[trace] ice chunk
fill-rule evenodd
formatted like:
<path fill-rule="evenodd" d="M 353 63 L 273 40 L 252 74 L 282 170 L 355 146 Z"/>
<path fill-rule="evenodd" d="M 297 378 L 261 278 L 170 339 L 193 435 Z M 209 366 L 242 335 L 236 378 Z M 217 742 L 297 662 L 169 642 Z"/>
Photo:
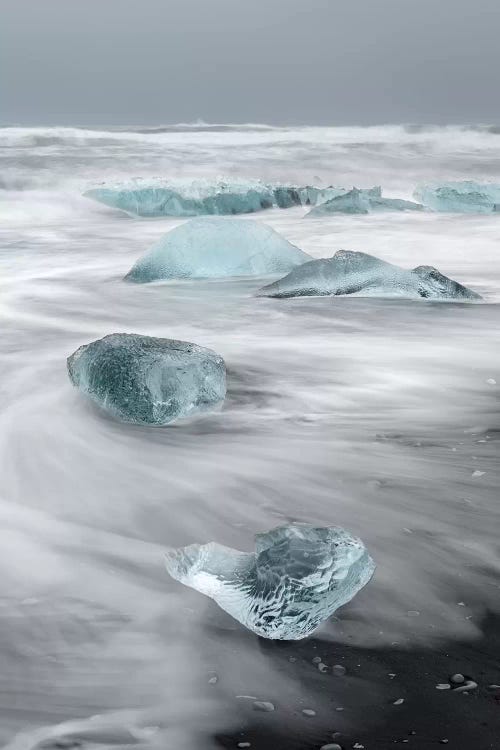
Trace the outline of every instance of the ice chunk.
<path fill-rule="evenodd" d="M 225 365 L 222 358 L 213 351 L 188 342 L 131 334 L 115 333 L 80 347 L 67 360 L 69 376 L 73 384 L 102 407 L 120 419 L 129 422 L 153 425 L 164 425 L 178 418 L 190 415 L 214 405 L 225 399 L 226 387 Z"/>
<path fill-rule="evenodd" d="M 255 553 L 246 553 L 214 543 L 202 545 L 195 544 L 168 552 L 166 558 L 166 567 L 172 577 L 214 599 L 220 607 L 245 626 L 260 636 L 272 639 L 298 640 L 309 635 L 338 608 L 348 602 L 371 578 L 376 566 L 361 541 L 341 528 L 333 527 L 319 528 L 308 524 L 292 523 L 255 536 Z"/>
<path fill-rule="evenodd" d="M 414 191 L 414 196 L 430 209 L 441 212 L 476 213 L 488 214 L 500 211 L 500 184 L 488 183 L 478 183 L 471 181 L 462 181 L 420 186 Z"/>
<path fill-rule="evenodd" d="M 368 190 L 360 190 L 354 188 L 348 192 L 321 203 L 311 210 L 307 215 L 312 217 L 326 215 L 334 213 L 355 214 L 367 214 L 374 211 L 392 211 L 423 210 L 423 205 L 401 199 L 383 198 L 380 188 L 376 188 Z"/>
<path fill-rule="evenodd" d="M 237 219 L 198 218 L 191 220 L 169 232 L 135 264 L 125 278 L 130 282 L 145 283 L 160 279 L 189 278 L 214 278 L 251 275 L 263 275 L 286 272 L 311 258 L 268 226 L 251 220 Z"/>
<path fill-rule="evenodd" d="M 440 273 L 437 269 L 427 266 L 421 266 L 409 271 L 362 252 L 340 250 L 331 258 L 310 261 L 293 270 L 285 277 L 260 289 L 257 296 L 282 297 L 360 294 L 378 296 L 395 296 L 436 299 L 481 300 L 481 296 Z"/>
<path fill-rule="evenodd" d="M 266 184 L 259 181 L 216 180 L 218 181 L 195 180 L 190 182 L 170 181 L 159 179 L 138 179 L 131 182 L 97 186 L 84 192 L 84 196 L 126 212 L 130 215 L 149 218 L 163 216 L 187 217 L 201 215 L 228 215 L 252 213 L 273 207 L 286 208 L 297 205 L 316 205 L 348 191 L 344 188 L 336 187 L 319 188 L 312 186 L 298 186 L 275 184 Z"/>

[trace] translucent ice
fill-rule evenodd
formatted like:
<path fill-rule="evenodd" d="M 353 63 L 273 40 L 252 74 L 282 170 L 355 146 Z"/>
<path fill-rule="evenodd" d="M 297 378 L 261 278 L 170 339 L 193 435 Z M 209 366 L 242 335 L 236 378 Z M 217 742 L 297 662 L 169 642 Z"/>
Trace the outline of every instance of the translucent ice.
<path fill-rule="evenodd" d="M 414 196 L 423 203 L 426 207 L 436 211 L 445 212 L 472 213 L 494 213 L 500 211 L 500 184 L 484 183 L 478 183 L 471 181 L 464 181 L 420 186 L 415 191 Z"/>
<path fill-rule="evenodd" d="M 316 205 L 348 191 L 337 187 L 318 188 L 311 186 L 302 187 L 276 184 L 266 184 L 259 181 L 219 180 L 215 181 L 197 180 L 189 182 L 169 181 L 158 179 L 136 180 L 126 183 L 103 185 L 87 190 L 84 195 L 108 206 L 122 210 L 134 216 L 147 217 L 172 216 L 187 217 L 199 215 L 229 215 L 251 213 L 273 207 L 288 208 L 295 205 Z"/>
<path fill-rule="evenodd" d="M 359 190 L 354 188 L 348 192 L 321 203 L 311 210 L 307 215 L 312 217 L 326 215 L 334 213 L 355 214 L 366 214 L 376 211 L 392 211 L 423 210 L 423 205 L 401 199 L 383 198 L 379 187 L 368 190 Z"/>
<path fill-rule="evenodd" d="M 227 218 L 199 218 L 191 220 L 167 233 L 155 246 L 139 259 L 125 278 L 130 282 L 144 283 L 160 279 L 189 278 L 213 278 L 288 272 L 294 267 L 308 260 L 309 256 L 266 225 L 250 220 Z"/>
<path fill-rule="evenodd" d="M 102 407 L 123 421 L 154 425 L 163 425 L 216 404 L 225 398 L 226 388 L 225 364 L 222 358 L 213 351 L 187 342 L 130 334 L 116 333 L 82 346 L 67 359 L 69 376 L 73 384 Z"/>
<path fill-rule="evenodd" d="M 203 545 L 196 544 L 168 552 L 166 558 L 166 567 L 172 577 L 214 599 L 220 607 L 245 626 L 260 636 L 272 639 L 298 640 L 309 635 L 338 608 L 348 602 L 372 577 L 375 565 L 361 541 L 344 530 L 336 527 L 319 528 L 306 524 L 294 523 L 255 536 L 255 553 L 246 553 L 214 543 Z"/>
<path fill-rule="evenodd" d="M 407 270 L 361 252 L 340 250 L 331 258 L 310 261 L 295 269 L 283 278 L 262 288 L 257 292 L 258 296 L 282 297 L 359 294 L 377 296 L 395 296 L 437 299 L 452 299 L 467 300 L 480 299 L 480 295 L 443 275 L 431 266 L 420 266 L 412 270 Z"/>

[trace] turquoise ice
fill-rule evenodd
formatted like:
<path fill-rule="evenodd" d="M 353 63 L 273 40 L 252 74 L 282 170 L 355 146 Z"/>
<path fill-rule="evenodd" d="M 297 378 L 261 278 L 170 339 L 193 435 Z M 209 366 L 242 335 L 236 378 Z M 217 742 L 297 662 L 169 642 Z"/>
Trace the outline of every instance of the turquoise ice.
<path fill-rule="evenodd" d="M 294 267 L 309 260 L 309 256 L 268 226 L 251 220 L 227 218 L 199 218 L 191 220 L 168 232 L 159 242 L 137 261 L 125 279 L 137 283 L 144 283 L 162 279 L 203 278 L 214 278 L 244 276 L 257 276 L 289 272 Z"/>
<path fill-rule="evenodd" d="M 133 216 L 148 218 L 164 216 L 187 217 L 202 215 L 231 215 L 251 213 L 274 207 L 285 208 L 315 205 L 347 192 L 345 188 L 329 186 L 325 188 L 262 183 L 257 180 L 216 180 L 170 181 L 159 179 L 138 179 L 126 183 L 104 184 L 85 191 L 84 196 L 95 200 L 113 208 L 122 210 Z"/>
<path fill-rule="evenodd" d="M 283 278 L 262 288 L 257 292 L 257 296 L 285 297 L 358 294 L 368 296 L 391 296 L 448 300 L 481 300 L 480 295 L 442 274 L 435 268 L 428 266 L 421 266 L 408 270 L 381 260 L 366 253 L 340 250 L 331 258 L 312 260 L 295 269 Z"/>
<path fill-rule="evenodd" d="M 317 527 L 304 523 L 293 523 L 255 536 L 255 552 L 245 553 L 213 542 L 203 545 L 195 544 L 168 552 L 166 556 L 167 571 L 176 580 L 214 599 L 221 608 L 246 627 L 260 636 L 271 639 L 298 640 L 308 636 L 340 607 L 348 602 L 368 583 L 376 567 L 362 541 L 340 527 Z"/>
<path fill-rule="evenodd" d="M 188 342 L 131 334 L 115 333 L 80 347 L 67 360 L 68 372 L 72 383 L 101 407 L 122 421 L 151 425 L 164 425 L 178 418 L 188 416 L 217 404 L 225 398 L 226 388 L 225 364 L 222 358 L 213 351 Z"/>
<path fill-rule="evenodd" d="M 366 214 L 378 211 L 419 211 L 423 210 L 423 205 L 406 200 L 381 197 L 383 196 L 380 188 L 375 188 L 367 190 L 361 190 L 354 188 L 348 192 L 337 196 L 319 204 L 309 212 L 306 216 L 315 217 L 338 213 L 347 214 Z"/>
<path fill-rule="evenodd" d="M 424 185 L 417 188 L 414 193 L 414 197 L 421 201 L 427 208 L 440 212 L 471 213 L 490 214 L 500 212 L 500 184 L 488 183 L 479 183 L 471 181 L 462 181 L 430 185 Z"/>

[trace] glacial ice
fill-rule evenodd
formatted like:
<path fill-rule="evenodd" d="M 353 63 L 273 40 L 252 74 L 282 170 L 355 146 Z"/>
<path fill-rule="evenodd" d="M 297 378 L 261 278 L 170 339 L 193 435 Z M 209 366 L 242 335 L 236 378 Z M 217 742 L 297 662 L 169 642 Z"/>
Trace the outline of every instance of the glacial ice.
<path fill-rule="evenodd" d="M 414 197 L 421 201 L 425 207 L 438 212 L 474 213 L 488 214 L 500 212 L 500 184 L 486 183 L 478 183 L 471 181 L 463 181 L 419 186 L 414 193 Z"/>
<path fill-rule="evenodd" d="M 323 528 L 301 523 L 292 523 L 255 536 L 255 553 L 245 553 L 213 542 L 203 545 L 195 544 L 168 552 L 166 556 L 167 571 L 176 580 L 214 599 L 220 607 L 245 626 L 260 636 L 271 639 L 298 640 L 309 635 L 337 609 L 348 602 L 372 577 L 375 566 L 361 540 L 341 528 L 333 527 Z"/>
<path fill-rule="evenodd" d="M 286 273 L 296 266 L 309 260 L 310 256 L 292 244 L 268 226 L 251 220 L 227 218 L 204 218 L 193 219 L 170 231 L 136 263 L 124 279 L 138 283 L 145 283 L 161 279 L 196 278 L 213 278 L 280 273 Z"/>
<path fill-rule="evenodd" d="M 348 191 L 344 188 L 331 186 L 324 188 L 309 186 L 302 187 L 289 185 L 267 184 L 254 180 L 225 180 L 209 181 L 205 180 L 181 181 L 168 181 L 160 179 L 138 179 L 127 183 L 105 184 L 90 189 L 84 192 L 84 196 L 95 200 L 113 208 L 121 209 L 131 215 L 148 218 L 164 216 L 189 217 L 200 215 L 230 215 L 252 213 L 273 207 L 288 208 L 296 205 L 303 206 L 316 205 Z"/>
<path fill-rule="evenodd" d="M 282 297 L 361 294 L 372 296 L 394 296 L 450 300 L 476 300 L 481 299 L 480 295 L 442 274 L 435 268 L 428 266 L 419 266 L 409 271 L 362 252 L 340 250 L 333 257 L 310 261 L 293 270 L 283 278 L 262 288 L 257 292 L 257 296 Z"/>
<path fill-rule="evenodd" d="M 73 384 L 100 406 L 121 420 L 140 424 L 164 425 L 178 418 L 190 415 L 216 404 L 225 398 L 226 388 L 225 364 L 222 358 L 213 351 L 188 342 L 131 334 L 115 333 L 80 347 L 67 360 L 69 376 Z"/>
<path fill-rule="evenodd" d="M 366 214 L 377 211 L 404 211 L 409 210 L 418 211 L 423 210 L 423 206 L 420 204 L 400 199 L 384 198 L 379 187 L 368 190 L 361 190 L 354 188 L 348 192 L 316 205 L 306 216 L 314 217 L 328 215 L 333 213 L 354 214 Z"/>

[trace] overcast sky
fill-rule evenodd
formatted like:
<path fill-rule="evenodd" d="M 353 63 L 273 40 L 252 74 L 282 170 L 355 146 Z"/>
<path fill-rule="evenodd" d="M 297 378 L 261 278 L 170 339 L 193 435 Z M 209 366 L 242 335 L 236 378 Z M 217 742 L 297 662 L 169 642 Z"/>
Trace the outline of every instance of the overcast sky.
<path fill-rule="evenodd" d="M 0 120 L 2 124 L 154 125 L 203 120 L 210 122 L 262 122 L 280 124 L 372 124 L 395 122 L 434 123 L 500 123 L 500 0 L 0 0 Z"/>

